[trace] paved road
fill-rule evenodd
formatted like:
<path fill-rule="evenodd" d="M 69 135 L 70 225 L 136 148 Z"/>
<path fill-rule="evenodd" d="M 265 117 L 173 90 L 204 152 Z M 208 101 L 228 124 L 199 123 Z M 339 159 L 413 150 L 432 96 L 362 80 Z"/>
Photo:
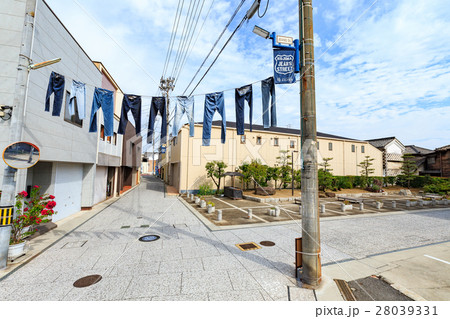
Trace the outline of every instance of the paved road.
<path fill-rule="evenodd" d="M 104 210 L 58 242 L 39 256 L 0 282 L 0 300 L 289 300 L 288 287 L 297 287 L 294 275 L 294 238 L 301 236 L 300 224 L 261 227 L 211 232 L 175 197 L 164 198 L 163 184 L 155 178 L 144 178 L 140 186 Z M 323 221 L 321 225 L 323 263 L 363 258 L 370 255 L 449 240 L 450 210 L 396 215 L 370 215 L 366 218 L 351 218 Z M 246 252 L 240 251 L 234 244 L 252 241 L 258 243 L 263 240 L 273 240 L 277 246 Z M 82 277 L 98 273 L 104 277 L 99 283 L 88 288 L 73 288 L 73 282 Z M 151 243 L 142 243 L 136 239 L 145 234 L 158 234 L 162 239 Z M 296 297 L 305 300 L 314 300 L 314 294 L 308 290 L 296 291 Z"/>

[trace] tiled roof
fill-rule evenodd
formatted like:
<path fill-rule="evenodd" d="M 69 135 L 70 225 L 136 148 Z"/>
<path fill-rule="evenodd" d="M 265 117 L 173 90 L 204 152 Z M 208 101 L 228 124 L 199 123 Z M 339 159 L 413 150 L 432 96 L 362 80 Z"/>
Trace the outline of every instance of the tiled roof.
<path fill-rule="evenodd" d="M 300 136 L 301 132 L 299 129 L 286 128 L 282 127 L 273 127 L 266 129 L 261 125 L 253 124 L 251 128 L 255 131 L 265 131 L 278 133 L 282 133 L 296 135 Z M 348 140 L 358 141 L 359 140 L 349 138 L 325 133 L 317 132 L 317 137 L 328 138 Z M 227 128 L 236 128 L 236 122 L 226 121 Z M 222 121 L 213 121 L 211 126 L 221 126 Z M 248 132 L 250 128 L 249 124 L 244 124 L 244 129 Z M 198 122 L 195 124 L 203 124 L 203 122 Z"/>
<path fill-rule="evenodd" d="M 396 139 L 395 137 L 389 137 L 387 138 L 383 138 L 367 140 L 370 144 L 377 148 L 384 148 L 387 144 Z"/>
<path fill-rule="evenodd" d="M 450 145 L 448 145 L 438 148 L 436 148 L 435 151 L 446 151 L 450 150 Z"/>
<path fill-rule="evenodd" d="M 420 155 L 424 155 L 428 154 L 433 153 L 433 150 L 428 149 L 416 146 L 417 145 L 407 145 L 409 146 L 405 146 L 405 154 Z"/>

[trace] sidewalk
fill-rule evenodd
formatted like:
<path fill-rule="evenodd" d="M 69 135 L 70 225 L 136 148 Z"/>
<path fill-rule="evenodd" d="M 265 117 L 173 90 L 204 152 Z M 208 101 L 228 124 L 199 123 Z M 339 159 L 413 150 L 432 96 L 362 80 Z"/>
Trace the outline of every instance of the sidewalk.
<path fill-rule="evenodd" d="M 164 184 L 157 179 L 145 177 L 139 187 L 111 203 L 106 203 L 96 211 L 84 212 L 63 222 L 53 231 L 37 238 L 33 245 L 32 259 L 15 270 L 8 268 L 9 275 L 0 280 L 0 300 L 94 300 L 251 300 L 255 301 L 274 300 L 315 300 L 313 291 L 298 288 L 294 274 L 293 253 L 291 237 L 299 235 L 288 229 L 280 227 L 256 229 L 211 232 L 175 197 L 164 197 Z M 275 247 L 263 247 L 259 250 L 242 251 L 234 245 L 251 241 L 257 242 L 277 238 Z M 82 277 L 95 274 L 102 275 L 102 280 L 95 285 L 85 288 L 74 288 L 73 283 Z M 162 237 L 158 241 L 147 243 L 138 241 L 139 236 L 153 234 Z"/>

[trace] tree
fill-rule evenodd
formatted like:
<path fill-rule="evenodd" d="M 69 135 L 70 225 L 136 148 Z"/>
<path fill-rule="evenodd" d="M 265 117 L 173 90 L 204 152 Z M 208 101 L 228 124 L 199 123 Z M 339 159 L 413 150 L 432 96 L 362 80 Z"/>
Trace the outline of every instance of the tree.
<path fill-rule="evenodd" d="M 290 165 L 285 165 L 280 168 L 280 178 L 279 178 L 281 181 L 280 185 L 280 189 L 281 189 L 281 185 L 283 185 L 283 189 L 284 187 L 285 189 L 292 180 L 292 178 L 291 174 L 292 169 Z"/>
<path fill-rule="evenodd" d="M 220 188 L 221 179 L 224 173 L 225 173 L 225 168 L 228 166 L 222 161 L 211 161 L 213 162 L 208 162 L 205 167 L 207 171 L 207 176 L 212 179 L 215 184 L 217 187 L 217 193 L 219 192 Z"/>
<path fill-rule="evenodd" d="M 249 174 L 250 176 L 253 180 L 255 188 L 256 190 L 256 184 L 258 184 L 258 186 L 267 186 L 266 180 L 267 176 L 267 166 L 261 164 L 260 160 L 256 159 L 257 160 L 252 160 L 249 166 Z"/>
<path fill-rule="evenodd" d="M 413 158 L 413 156 L 408 154 L 406 154 L 402 156 L 403 160 L 401 171 L 408 183 L 406 187 L 410 188 L 410 183 L 413 178 L 414 180 L 414 176 L 417 171 L 417 166 L 415 162 L 412 158 Z"/>
<path fill-rule="evenodd" d="M 319 190 L 322 191 L 326 191 L 327 189 L 331 189 L 333 186 L 334 177 L 333 176 L 330 172 L 328 172 L 321 168 L 321 169 L 318 170 L 318 178 Z"/>
<path fill-rule="evenodd" d="M 250 164 L 246 162 L 243 162 L 241 166 L 238 167 L 239 172 L 243 174 L 245 176 L 241 177 L 240 176 L 242 183 L 244 189 L 248 189 L 248 184 L 251 178 L 249 170 L 249 166 Z"/>
<path fill-rule="evenodd" d="M 325 172 L 330 172 L 334 169 L 330 169 L 331 164 L 329 164 L 329 160 L 330 161 L 334 158 L 323 158 L 323 162 L 318 165 L 321 166 L 322 166 Z"/>
<path fill-rule="evenodd" d="M 362 168 L 360 172 L 364 179 L 364 181 L 366 185 L 366 187 L 369 187 L 370 186 L 369 179 L 369 175 L 373 173 L 374 173 L 375 169 L 370 167 L 372 165 L 373 165 L 374 158 L 370 158 L 370 156 L 365 156 L 365 160 L 359 164 L 357 166 Z"/>
<path fill-rule="evenodd" d="M 275 190 L 277 187 L 277 181 L 279 180 L 280 172 L 280 168 L 278 167 L 268 167 L 267 170 L 267 182 L 271 180 L 273 180 L 275 185 Z"/>
<path fill-rule="evenodd" d="M 301 187 L 301 169 L 297 170 L 294 170 L 294 181 L 296 184 L 296 188 L 300 189 Z"/>

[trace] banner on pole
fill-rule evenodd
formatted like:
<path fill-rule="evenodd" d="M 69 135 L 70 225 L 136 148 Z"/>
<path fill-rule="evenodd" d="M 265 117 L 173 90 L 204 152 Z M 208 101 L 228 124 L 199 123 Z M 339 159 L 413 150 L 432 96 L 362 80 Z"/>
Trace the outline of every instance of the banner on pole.
<path fill-rule="evenodd" d="M 281 49 L 274 49 L 274 74 L 275 84 L 290 84 L 295 82 L 295 50 Z"/>

